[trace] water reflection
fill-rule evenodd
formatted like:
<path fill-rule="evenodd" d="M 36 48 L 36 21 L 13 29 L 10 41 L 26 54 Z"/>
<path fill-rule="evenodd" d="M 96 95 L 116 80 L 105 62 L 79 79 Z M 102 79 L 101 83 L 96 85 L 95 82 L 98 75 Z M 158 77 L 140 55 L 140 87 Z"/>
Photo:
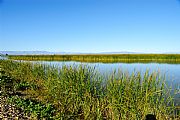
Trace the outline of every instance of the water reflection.
<path fill-rule="evenodd" d="M 34 63 L 39 63 L 51 65 L 55 65 L 60 67 L 64 65 L 87 65 L 92 67 L 96 67 L 96 71 L 97 70 L 102 74 L 106 75 L 111 73 L 114 71 L 118 71 L 119 69 L 123 72 L 129 73 L 130 74 L 133 72 L 139 72 L 142 74 L 144 74 L 147 70 L 151 73 L 155 71 L 161 72 L 160 73 L 160 75 L 164 76 L 165 74 L 167 84 L 171 86 L 172 86 L 173 89 L 176 88 L 179 90 L 180 86 L 180 64 L 174 64 L 160 63 L 162 64 L 156 63 L 86 63 L 71 61 L 67 61 L 63 62 L 59 61 L 30 61 Z M 175 100 L 178 105 L 180 105 L 180 93 L 179 93 L 174 97 L 176 98 Z"/>
<path fill-rule="evenodd" d="M 166 80 L 175 84 L 180 84 L 180 64 L 171 64 L 147 63 L 85 63 L 70 61 L 60 62 L 62 61 L 41 61 L 37 63 L 41 63 L 46 64 L 59 66 L 66 65 L 87 65 L 92 67 L 96 67 L 96 69 L 102 73 L 111 73 L 115 70 L 118 71 L 119 69 L 124 72 L 128 72 L 130 75 L 133 72 L 137 72 L 137 71 L 142 73 L 142 74 L 149 70 L 149 72 L 158 71 L 162 74 L 160 75 L 166 75 Z M 38 62 L 36 61 L 32 61 L 36 63 Z"/>

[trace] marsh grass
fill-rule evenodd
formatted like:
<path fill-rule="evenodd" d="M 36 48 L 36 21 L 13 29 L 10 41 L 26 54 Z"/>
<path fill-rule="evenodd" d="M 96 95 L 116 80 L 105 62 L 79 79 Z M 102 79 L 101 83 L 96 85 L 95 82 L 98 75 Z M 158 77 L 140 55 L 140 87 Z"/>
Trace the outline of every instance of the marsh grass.
<path fill-rule="evenodd" d="M 1 60 L 0 63 L 2 68 L 5 72 L 19 83 L 29 83 L 24 85 L 29 87 L 24 92 L 28 95 L 25 97 L 40 101 L 44 103 L 52 104 L 55 108 L 54 119 L 114 119 L 112 120 L 120 119 L 124 120 L 131 119 L 145 119 L 146 114 L 156 114 L 157 119 L 161 119 L 165 120 L 171 117 L 177 117 L 179 114 L 175 109 L 174 101 L 170 93 L 171 89 L 167 87 L 165 82 L 164 77 L 160 76 L 159 72 L 155 72 L 151 73 L 147 70 L 143 75 L 139 72 L 135 72 L 131 74 L 124 73 L 120 71 L 118 72 L 114 72 L 106 77 L 96 71 L 96 69 L 85 65 L 73 66 L 65 66 L 60 67 L 56 66 L 51 66 L 43 64 L 34 64 L 27 62 L 16 62 L 8 60 Z"/>
<path fill-rule="evenodd" d="M 135 63 L 139 62 L 144 63 L 154 62 L 159 63 L 168 63 L 175 64 L 180 63 L 180 54 L 78 54 L 80 55 L 76 54 L 78 55 L 9 55 L 8 57 L 9 59 L 18 60 L 22 60 L 37 61 L 41 61 L 39 60 L 46 61 L 72 61 L 89 62 L 95 62 L 112 63 L 120 62 L 129 63 Z"/>

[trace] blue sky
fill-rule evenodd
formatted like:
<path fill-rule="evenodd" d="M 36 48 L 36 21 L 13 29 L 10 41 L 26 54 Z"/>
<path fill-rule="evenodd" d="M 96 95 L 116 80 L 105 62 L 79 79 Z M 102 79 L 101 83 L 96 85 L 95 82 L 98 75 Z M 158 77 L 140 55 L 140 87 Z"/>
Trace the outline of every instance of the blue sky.
<path fill-rule="evenodd" d="M 0 0 L 0 50 L 7 50 L 28 51 L 35 50 L 65 52 L 117 52 L 121 51 L 142 52 L 152 53 L 167 52 L 180 52 L 180 1 L 176 0 Z"/>

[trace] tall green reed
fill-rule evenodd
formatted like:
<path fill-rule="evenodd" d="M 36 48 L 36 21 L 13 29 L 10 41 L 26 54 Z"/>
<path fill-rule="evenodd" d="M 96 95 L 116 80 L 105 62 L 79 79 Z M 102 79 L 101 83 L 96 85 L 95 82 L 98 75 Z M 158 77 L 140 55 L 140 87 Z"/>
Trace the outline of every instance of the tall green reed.
<path fill-rule="evenodd" d="M 170 88 L 166 87 L 165 79 L 157 72 L 149 73 L 151 72 L 147 71 L 143 74 L 139 72 L 135 72 L 131 74 L 125 73 L 120 71 L 111 73 L 107 78 L 101 74 L 94 68 L 85 65 L 61 66 L 51 66 L 43 64 L 39 64 L 26 62 L 17 62 L 6 60 L 1 60 L 0 64 L 7 74 L 15 79 L 19 82 L 25 81 L 34 86 L 29 88 L 27 92 L 30 98 L 36 99 L 45 103 L 50 103 L 54 105 L 56 109 L 56 119 L 120 119 L 124 120 L 129 119 L 144 119 L 147 114 L 155 114 L 157 117 L 157 119 L 167 119 L 171 117 L 169 116 L 175 115 L 175 108 L 174 104 L 173 99 L 170 93 Z"/>

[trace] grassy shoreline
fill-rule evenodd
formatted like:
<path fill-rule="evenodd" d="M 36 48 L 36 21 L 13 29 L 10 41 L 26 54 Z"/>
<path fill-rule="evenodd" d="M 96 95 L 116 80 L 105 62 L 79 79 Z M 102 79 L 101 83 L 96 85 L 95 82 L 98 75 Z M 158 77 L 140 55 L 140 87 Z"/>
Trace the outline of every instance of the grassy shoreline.
<path fill-rule="evenodd" d="M 107 63 L 120 62 L 129 63 L 142 62 L 147 63 L 151 62 L 164 63 L 180 63 L 180 54 L 81 54 L 77 55 L 12 55 L 8 56 L 9 59 L 20 60 L 39 61 L 39 60 L 48 61 L 71 61 L 88 62 L 100 62 Z"/>
<path fill-rule="evenodd" d="M 41 64 L 34 64 L 27 62 L 18 62 L 7 60 L 0 60 L 0 65 L 1 69 L 5 72 L 7 76 L 11 76 L 15 80 L 15 84 L 14 89 L 20 91 L 24 94 L 26 94 L 25 98 L 35 100 L 45 104 L 53 104 L 55 112 L 53 118 L 54 119 L 123 119 L 121 120 L 130 119 L 145 119 L 146 114 L 155 114 L 158 119 L 169 119 L 172 114 L 174 118 L 180 113 L 175 110 L 173 99 L 170 93 L 170 88 L 167 88 L 163 78 L 156 72 L 150 73 L 147 71 L 143 76 L 138 72 L 130 75 L 120 72 L 117 74 L 113 73 L 106 78 L 100 74 L 93 68 L 86 66 L 64 66 L 60 67 L 56 66 L 52 66 Z M 103 84 L 105 80 L 107 84 Z"/>

